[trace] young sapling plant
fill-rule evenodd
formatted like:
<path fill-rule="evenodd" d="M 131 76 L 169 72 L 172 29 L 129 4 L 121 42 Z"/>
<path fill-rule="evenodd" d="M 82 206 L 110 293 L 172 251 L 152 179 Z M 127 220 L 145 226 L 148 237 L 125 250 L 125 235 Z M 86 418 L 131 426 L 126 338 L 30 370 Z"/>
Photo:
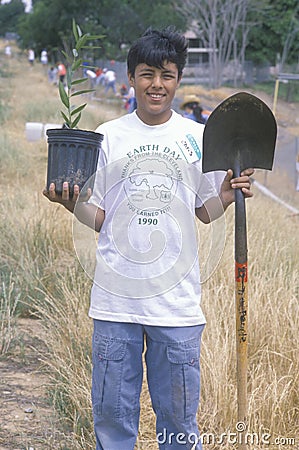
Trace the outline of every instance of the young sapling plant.
<path fill-rule="evenodd" d="M 88 103 L 75 107 L 72 104 L 72 98 L 76 96 L 92 92 L 95 90 L 93 89 L 85 89 L 74 91 L 74 87 L 88 80 L 86 77 L 77 79 L 74 78 L 78 69 L 83 66 L 83 61 L 82 50 L 86 48 L 90 49 L 101 48 L 93 45 L 87 45 L 89 42 L 101 39 L 105 36 L 101 35 L 95 35 L 83 34 L 79 26 L 73 18 L 72 25 L 72 29 L 75 45 L 70 55 L 63 51 L 62 52 L 65 57 L 68 64 L 66 76 L 66 86 L 59 79 L 59 94 L 61 101 L 66 109 L 66 112 L 61 111 L 61 114 L 64 120 L 64 128 L 76 128 L 81 118 L 81 113 Z"/>
<path fill-rule="evenodd" d="M 73 18 L 72 25 L 74 47 L 71 43 L 72 52 L 63 52 L 67 62 L 66 86 L 59 80 L 59 95 L 65 110 L 61 112 L 64 122 L 63 128 L 48 129 L 46 133 L 48 137 L 48 156 L 47 179 L 46 190 L 49 191 L 50 184 L 54 182 L 56 193 L 62 195 L 63 187 L 63 182 L 68 182 L 69 186 L 70 194 L 73 195 L 74 185 L 78 185 L 81 192 L 84 186 L 88 186 L 93 187 L 93 175 L 96 171 L 99 152 L 100 152 L 103 135 L 97 132 L 84 130 L 78 128 L 78 124 L 81 118 L 81 114 L 87 103 L 82 104 L 79 106 L 72 104 L 73 97 L 94 91 L 94 89 L 87 89 L 75 90 L 74 87 L 85 82 L 89 78 L 75 78 L 79 68 L 83 66 L 83 50 L 86 48 L 91 49 L 100 48 L 93 45 L 92 41 L 101 39 L 105 36 L 95 35 L 83 34 L 79 26 Z"/>

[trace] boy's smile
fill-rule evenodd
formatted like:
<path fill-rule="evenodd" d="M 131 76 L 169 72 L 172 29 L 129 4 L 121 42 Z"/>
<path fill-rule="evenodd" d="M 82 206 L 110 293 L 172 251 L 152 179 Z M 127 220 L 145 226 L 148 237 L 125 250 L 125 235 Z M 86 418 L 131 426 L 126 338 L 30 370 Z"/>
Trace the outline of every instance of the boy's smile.
<path fill-rule="evenodd" d="M 129 77 L 130 83 L 134 88 L 137 102 L 137 114 L 142 121 L 149 125 L 158 125 L 167 121 L 171 116 L 171 106 L 176 90 L 180 83 L 177 66 L 173 63 L 168 62 L 163 65 L 163 68 L 153 67 L 143 63 L 136 66 L 134 77 Z"/>

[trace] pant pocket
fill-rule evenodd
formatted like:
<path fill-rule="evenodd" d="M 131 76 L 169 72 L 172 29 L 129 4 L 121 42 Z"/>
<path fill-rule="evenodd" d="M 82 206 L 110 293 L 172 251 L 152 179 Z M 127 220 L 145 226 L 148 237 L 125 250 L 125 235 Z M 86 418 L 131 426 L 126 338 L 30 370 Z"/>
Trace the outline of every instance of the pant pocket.
<path fill-rule="evenodd" d="M 172 344 L 167 347 L 167 356 L 171 369 L 171 398 L 173 410 L 174 413 L 178 419 L 186 419 L 195 415 L 198 408 L 200 388 L 200 371 L 199 362 L 200 350 L 198 340 L 195 347 L 195 343 L 185 343 L 182 348 L 182 344 Z"/>
<path fill-rule="evenodd" d="M 120 401 L 121 381 L 123 373 L 125 355 L 127 346 L 126 342 L 119 339 L 109 338 L 96 333 L 93 337 L 92 354 L 93 363 L 92 386 L 92 401 L 94 413 L 100 415 L 107 415 L 116 417 L 121 414 L 120 407 Z"/>

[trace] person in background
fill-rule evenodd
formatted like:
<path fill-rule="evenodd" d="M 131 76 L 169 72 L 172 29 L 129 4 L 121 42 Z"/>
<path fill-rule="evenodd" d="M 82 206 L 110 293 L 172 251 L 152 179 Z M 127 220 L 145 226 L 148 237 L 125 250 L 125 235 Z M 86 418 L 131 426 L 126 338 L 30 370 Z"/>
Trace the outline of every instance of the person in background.
<path fill-rule="evenodd" d="M 124 83 L 123 83 L 120 88 L 120 96 L 123 102 L 124 106 L 124 107 L 127 111 L 128 107 L 128 88 L 126 84 Z"/>
<path fill-rule="evenodd" d="M 184 111 L 183 116 L 199 123 L 205 124 L 210 114 L 210 111 L 206 110 L 202 110 L 204 109 L 200 106 L 200 98 L 195 95 L 186 95 L 183 102 L 181 103 L 180 108 Z"/>
<path fill-rule="evenodd" d="M 32 66 L 34 65 L 35 57 L 35 53 L 33 49 L 31 47 L 28 51 L 28 60 L 30 65 Z"/>
<path fill-rule="evenodd" d="M 48 69 L 48 79 L 49 83 L 54 85 L 57 84 L 57 77 L 58 69 L 56 67 L 52 66 Z"/>
<path fill-rule="evenodd" d="M 116 86 L 116 75 L 114 71 L 110 69 L 105 72 L 105 94 L 107 94 L 110 88 L 116 96 L 117 93 Z"/>
<path fill-rule="evenodd" d="M 65 65 L 61 62 L 58 62 L 57 65 L 57 74 L 60 82 L 61 81 L 63 84 L 65 79 L 66 73 L 66 69 Z"/>
<path fill-rule="evenodd" d="M 88 78 L 90 86 L 89 87 L 90 89 L 94 89 L 96 85 L 96 81 L 97 77 L 96 72 L 90 69 L 87 69 L 86 72 L 86 77 Z"/>
<path fill-rule="evenodd" d="M 48 55 L 46 49 L 43 49 L 41 53 L 41 57 L 40 58 L 42 65 L 47 66 L 48 62 Z"/>
<path fill-rule="evenodd" d="M 124 98 L 126 97 L 128 93 L 128 89 L 126 85 L 126 84 L 123 83 L 120 88 L 120 95 L 123 99 Z"/>
<path fill-rule="evenodd" d="M 11 46 L 7 44 L 5 47 L 5 54 L 9 59 L 12 55 Z"/>
<path fill-rule="evenodd" d="M 126 107 L 128 113 L 132 113 L 137 107 L 137 103 L 135 94 L 135 90 L 133 86 L 131 86 L 128 92 L 127 98 Z"/>
<path fill-rule="evenodd" d="M 103 84 L 104 79 L 105 77 L 103 71 L 103 69 L 99 67 L 97 67 L 95 71 L 97 79 L 96 77 L 96 85 Z"/>

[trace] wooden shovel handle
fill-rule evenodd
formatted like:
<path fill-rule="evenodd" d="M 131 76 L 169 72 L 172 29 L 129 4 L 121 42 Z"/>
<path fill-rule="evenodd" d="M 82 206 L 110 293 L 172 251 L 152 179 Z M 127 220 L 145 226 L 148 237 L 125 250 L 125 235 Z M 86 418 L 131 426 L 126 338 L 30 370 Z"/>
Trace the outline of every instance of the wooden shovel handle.
<path fill-rule="evenodd" d="M 237 389 L 238 411 L 238 422 L 243 422 L 247 427 L 247 363 L 248 311 L 248 275 L 247 252 L 246 210 L 244 196 L 240 188 L 235 191 L 235 297 L 236 319 L 236 341 L 237 363 Z M 241 450 L 248 448 L 244 442 L 237 447 Z"/>

